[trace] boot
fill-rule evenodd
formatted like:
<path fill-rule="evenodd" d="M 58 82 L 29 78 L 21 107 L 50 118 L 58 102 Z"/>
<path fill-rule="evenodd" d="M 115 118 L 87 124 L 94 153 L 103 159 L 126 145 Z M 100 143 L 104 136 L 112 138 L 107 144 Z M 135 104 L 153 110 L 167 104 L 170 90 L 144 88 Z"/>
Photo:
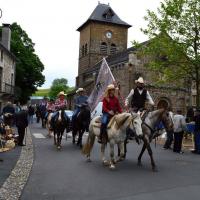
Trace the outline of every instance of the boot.
<path fill-rule="evenodd" d="M 98 143 L 102 144 L 103 142 L 103 137 L 105 133 L 106 135 L 106 129 L 107 129 L 105 125 L 102 124 L 101 126 L 99 139 L 98 142 Z"/>

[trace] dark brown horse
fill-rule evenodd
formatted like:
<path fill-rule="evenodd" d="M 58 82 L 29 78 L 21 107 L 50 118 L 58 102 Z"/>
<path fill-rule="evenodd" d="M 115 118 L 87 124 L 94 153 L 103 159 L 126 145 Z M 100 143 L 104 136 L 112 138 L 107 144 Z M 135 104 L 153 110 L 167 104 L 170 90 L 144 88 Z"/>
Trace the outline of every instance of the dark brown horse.
<path fill-rule="evenodd" d="M 59 115 L 55 116 L 55 119 L 53 123 L 52 122 L 52 126 L 54 134 L 54 143 L 57 147 L 57 149 L 61 149 L 61 142 L 63 134 L 65 130 L 69 125 L 69 120 L 68 116 L 66 120 L 65 113 L 65 111 L 64 110 L 60 110 L 59 112 L 58 110 L 58 114 Z"/>
<path fill-rule="evenodd" d="M 75 120 L 74 118 L 72 130 L 73 140 L 73 144 L 75 144 L 75 138 L 78 133 L 79 135 L 77 143 L 77 147 L 78 145 L 81 149 L 82 147 L 82 138 L 85 131 L 88 131 L 91 118 L 91 113 L 89 107 L 87 105 L 83 105 L 82 104 L 81 109 L 80 113 L 77 116 Z"/>
<path fill-rule="evenodd" d="M 141 138 L 143 142 L 143 146 L 138 158 L 138 165 L 141 166 L 142 164 L 141 159 L 146 149 L 147 149 L 149 156 L 150 156 L 152 169 L 153 171 L 157 171 L 157 168 L 153 157 L 153 153 L 150 145 L 151 141 L 158 136 L 158 131 L 157 131 L 161 122 L 166 130 L 167 131 L 172 131 L 173 127 L 173 122 L 171 117 L 169 113 L 166 109 L 158 109 L 158 110 L 150 112 L 148 114 L 142 124 L 142 129 L 143 135 Z M 127 143 L 125 141 L 125 150 L 126 148 Z"/>

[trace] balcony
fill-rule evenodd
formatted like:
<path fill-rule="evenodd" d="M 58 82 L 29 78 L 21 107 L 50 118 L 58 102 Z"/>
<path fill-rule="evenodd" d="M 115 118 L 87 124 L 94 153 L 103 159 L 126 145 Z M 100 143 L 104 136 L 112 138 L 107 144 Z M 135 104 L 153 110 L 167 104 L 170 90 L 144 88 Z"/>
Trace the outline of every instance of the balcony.
<path fill-rule="evenodd" d="M 2 82 L 4 83 L 0 84 L 0 94 L 3 95 L 14 95 L 15 87 L 13 85 L 6 83 Z"/>

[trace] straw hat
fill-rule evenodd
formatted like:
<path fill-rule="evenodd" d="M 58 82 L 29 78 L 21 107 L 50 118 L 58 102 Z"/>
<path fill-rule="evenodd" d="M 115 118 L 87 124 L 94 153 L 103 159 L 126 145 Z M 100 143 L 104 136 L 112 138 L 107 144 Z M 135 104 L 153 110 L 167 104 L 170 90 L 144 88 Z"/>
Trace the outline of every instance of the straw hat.
<path fill-rule="evenodd" d="M 76 93 L 83 92 L 85 90 L 82 88 L 78 88 L 78 91 L 77 89 Z"/>
<path fill-rule="evenodd" d="M 109 91 L 112 90 L 116 90 L 115 86 L 113 84 L 109 84 L 111 85 L 108 85 L 105 91 L 104 96 L 104 97 L 108 97 Z"/>
<path fill-rule="evenodd" d="M 58 93 L 58 97 L 61 96 L 65 96 L 67 95 L 63 92 L 65 91 L 62 91 Z"/>
<path fill-rule="evenodd" d="M 144 80 L 143 77 L 139 77 L 138 80 L 135 80 L 135 83 L 139 83 L 144 84 Z"/>

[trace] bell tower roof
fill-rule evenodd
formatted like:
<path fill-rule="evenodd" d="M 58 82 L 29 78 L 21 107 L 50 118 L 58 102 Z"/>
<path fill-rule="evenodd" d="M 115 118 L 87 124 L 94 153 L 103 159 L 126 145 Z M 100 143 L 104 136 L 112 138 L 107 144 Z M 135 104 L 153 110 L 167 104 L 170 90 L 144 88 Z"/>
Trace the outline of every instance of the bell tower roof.
<path fill-rule="evenodd" d="M 81 31 L 89 22 L 94 21 L 99 22 L 108 23 L 116 25 L 124 26 L 130 29 L 131 25 L 121 20 L 119 17 L 113 10 L 110 6 L 111 5 L 103 4 L 99 3 L 90 16 L 85 23 L 82 24 L 77 30 L 77 31 Z"/>

